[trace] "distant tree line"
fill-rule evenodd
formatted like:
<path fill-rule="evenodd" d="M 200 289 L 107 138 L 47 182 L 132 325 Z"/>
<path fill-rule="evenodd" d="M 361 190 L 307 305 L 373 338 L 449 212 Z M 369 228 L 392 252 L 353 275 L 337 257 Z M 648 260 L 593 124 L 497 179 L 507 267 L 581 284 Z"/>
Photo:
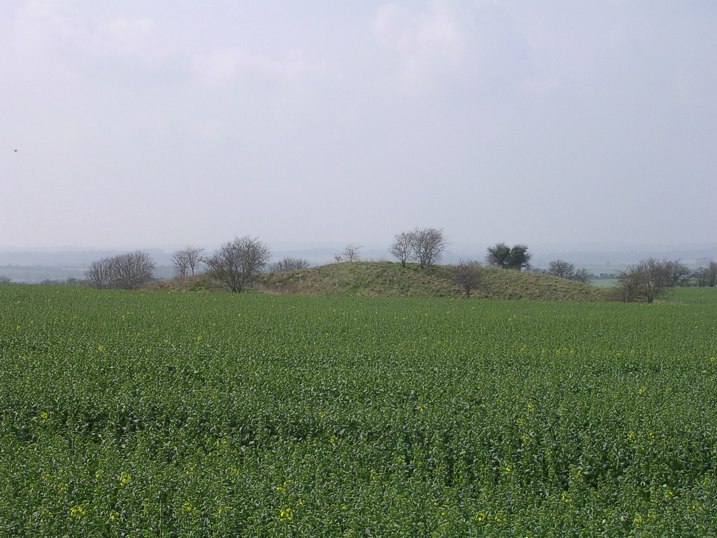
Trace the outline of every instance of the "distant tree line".
<path fill-rule="evenodd" d="M 262 272 L 285 273 L 307 268 L 311 265 L 304 258 L 286 257 L 268 266 L 271 255 L 269 247 L 256 237 L 244 236 L 225 243 L 211 256 L 204 256 L 204 249 L 190 246 L 175 252 L 171 258 L 178 277 L 196 277 L 204 266 L 209 277 L 221 283 L 233 292 L 238 293 L 252 285 Z M 676 286 L 715 286 L 717 278 L 717 262 L 712 261 L 706 266 L 692 271 L 678 260 L 658 260 L 650 258 L 615 274 L 621 299 L 627 301 L 643 301 L 651 303 L 667 289 Z M 136 251 L 125 254 L 103 258 L 92 263 L 85 273 L 85 283 L 97 288 L 137 289 L 153 280 L 154 262 L 146 252 Z M 446 250 L 448 242 L 442 230 L 435 228 L 416 228 L 411 231 L 396 234 L 389 250 L 403 267 L 412 262 L 423 268 L 437 264 Z M 532 256 L 525 244 L 510 245 L 501 242 L 487 248 L 484 262 L 493 267 L 518 271 L 529 269 Z M 468 298 L 480 285 L 483 273 L 483 265 L 475 260 L 462 260 L 450 269 L 454 282 Z M 591 276 L 586 270 L 564 260 L 559 259 L 550 262 L 547 269 L 535 271 L 574 281 L 587 282 Z M 361 246 L 350 244 L 334 256 L 337 262 L 359 262 Z M 0 283 L 7 282 L 8 278 L 0 278 Z"/>
<path fill-rule="evenodd" d="M 699 287 L 715 287 L 717 279 L 717 262 L 712 261 L 705 267 L 700 267 L 692 273 L 691 279 L 694 284 Z"/>

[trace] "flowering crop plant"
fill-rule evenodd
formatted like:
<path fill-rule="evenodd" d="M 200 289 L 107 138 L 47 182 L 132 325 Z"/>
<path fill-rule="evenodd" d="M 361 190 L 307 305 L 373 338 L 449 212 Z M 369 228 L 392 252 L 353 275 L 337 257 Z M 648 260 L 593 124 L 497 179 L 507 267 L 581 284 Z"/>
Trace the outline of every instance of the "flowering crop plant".
<path fill-rule="evenodd" d="M 16 536 L 715 536 L 717 531 L 717 297 L 709 288 L 701 301 L 640 304 L 247 294 L 200 292 L 126 292 L 63 286 L 8 285 L 0 286 L 0 536 Z"/>

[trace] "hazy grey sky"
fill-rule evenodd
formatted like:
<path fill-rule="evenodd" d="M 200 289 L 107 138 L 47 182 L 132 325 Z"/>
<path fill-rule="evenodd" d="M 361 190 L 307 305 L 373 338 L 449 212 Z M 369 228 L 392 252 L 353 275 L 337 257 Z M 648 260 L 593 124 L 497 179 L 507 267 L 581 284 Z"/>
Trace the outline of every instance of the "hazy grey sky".
<path fill-rule="evenodd" d="M 595 243 L 717 243 L 717 1 L 591 0 L 538 1 L 438 0 L 355 1 L 317 0 L 195 1 L 3 0 L 0 4 L 0 247 L 42 247 L 66 245 L 85 247 L 211 246 L 247 233 L 271 242 L 389 243 L 395 233 L 418 226 L 441 226 L 453 242 Z"/>

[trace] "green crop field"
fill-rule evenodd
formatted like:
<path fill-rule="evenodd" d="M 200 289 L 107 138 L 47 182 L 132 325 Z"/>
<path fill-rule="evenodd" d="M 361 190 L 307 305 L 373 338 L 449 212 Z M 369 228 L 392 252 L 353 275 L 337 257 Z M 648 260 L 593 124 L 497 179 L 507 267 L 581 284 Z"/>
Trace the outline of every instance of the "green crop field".
<path fill-rule="evenodd" d="M 77 287 L 1 285 L 0 290 L 0 536 L 717 536 L 717 313 L 714 290 L 703 290 L 654 305 L 432 298 L 98 291 Z"/>

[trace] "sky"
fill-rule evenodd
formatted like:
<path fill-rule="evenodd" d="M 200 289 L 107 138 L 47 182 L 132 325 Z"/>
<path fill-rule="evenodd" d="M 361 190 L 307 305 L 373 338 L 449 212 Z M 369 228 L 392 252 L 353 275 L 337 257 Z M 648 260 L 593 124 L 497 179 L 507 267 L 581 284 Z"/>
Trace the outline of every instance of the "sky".
<path fill-rule="evenodd" d="M 278 0 L 124 0 L 2 0 L 0 12 L 0 248 L 80 247 L 85 248 L 208 247 L 248 234 L 271 244 L 342 243 L 388 246 L 396 233 L 420 227 L 439 227 L 453 243 L 600 244 L 717 244 L 717 3 L 712 0 L 398 0 L 394 1 Z"/>

